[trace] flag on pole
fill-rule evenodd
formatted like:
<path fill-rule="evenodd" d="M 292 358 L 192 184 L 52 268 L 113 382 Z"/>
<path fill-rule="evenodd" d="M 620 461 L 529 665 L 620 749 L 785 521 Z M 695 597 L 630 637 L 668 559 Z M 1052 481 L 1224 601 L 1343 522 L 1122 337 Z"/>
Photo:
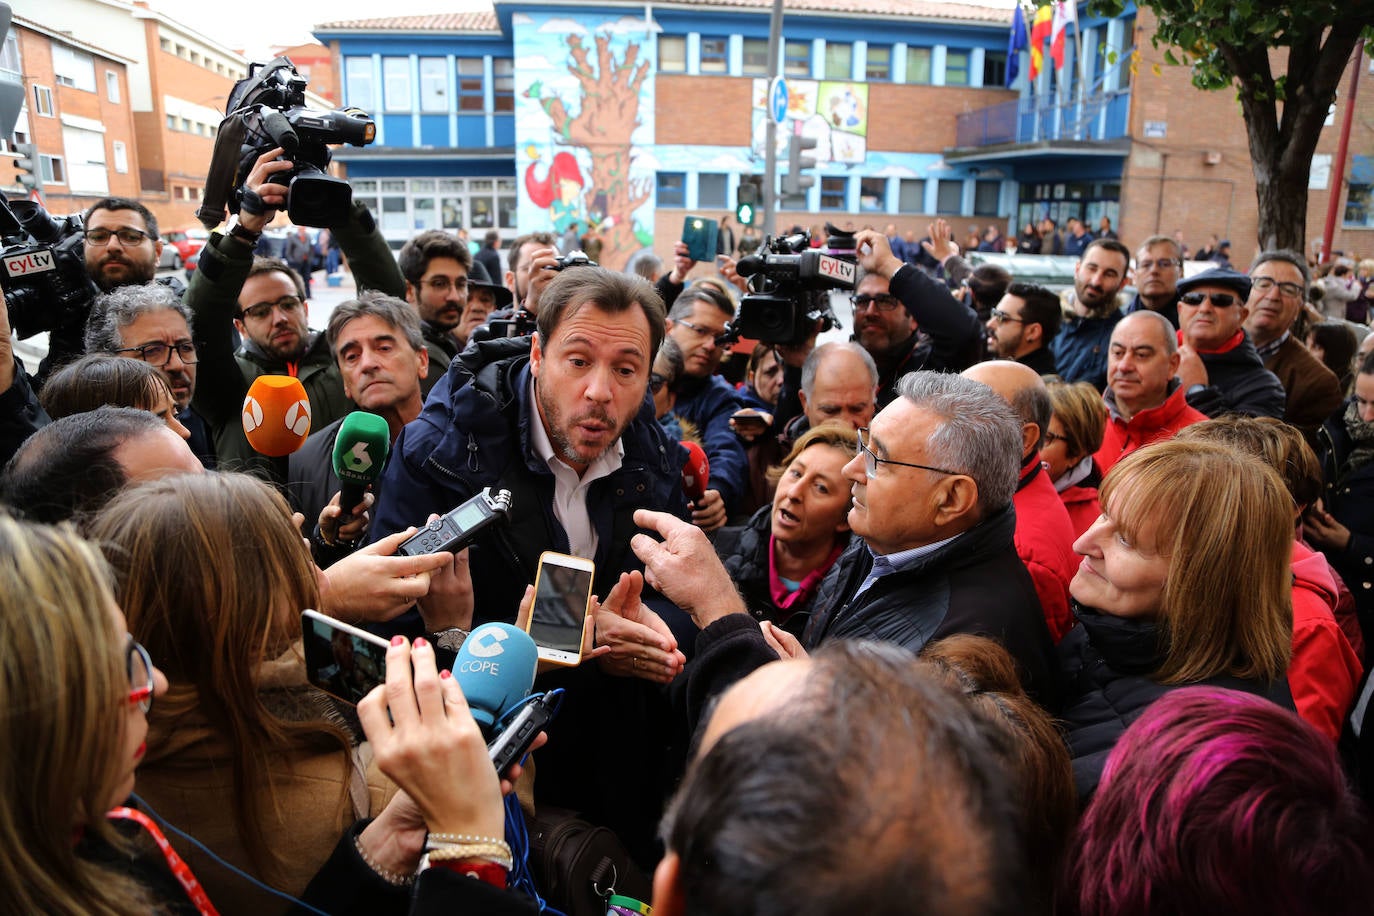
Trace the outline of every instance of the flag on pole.
<path fill-rule="evenodd" d="M 1029 48 L 1029 38 L 1023 9 L 1018 1 L 1015 9 L 1008 43 L 1005 85 L 1009 88 L 1013 85 L 1019 74 L 1020 52 Z"/>
<path fill-rule="evenodd" d="M 1034 81 L 1042 69 L 1043 63 L 1043 51 L 1045 42 L 1051 33 L 1053 10 L 1048 6 L 1042 6 L 1037 9 L 1033 19 L 1030 35 L 1030 80 Z"/>
<path fill-rule="evenodd" d="M 1065 33 L 1070 23 L 1076 23 L 1076 0 L 1055 0 L 1053 7 L 1051 47 L 1050 54 L 1056 70 L 1062 70 L 1064 63 L 1064 55 Z"/>

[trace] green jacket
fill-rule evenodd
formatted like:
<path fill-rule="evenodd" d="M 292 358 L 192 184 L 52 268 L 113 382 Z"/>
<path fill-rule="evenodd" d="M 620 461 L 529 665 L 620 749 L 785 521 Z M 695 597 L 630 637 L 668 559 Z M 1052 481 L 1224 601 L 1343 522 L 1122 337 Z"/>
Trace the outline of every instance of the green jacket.
<path fill-rule="evenodd" d="M 245 396 L 254 379 L 263 374 L 288 374 L 288 365 L 246 341 L 235 353 L 233 321 L 238 309 L 238 296 L 253 264 L 253 251 L 245 243 L 224 234 L 214 232 L 204 248 L 184 300 L 193 313 L 193 332 L 199 353 L 193 407 L 210 425 L 220 469 L 248 470 L 284 484 L 286 477 L 286 459 L 270 459 L 256 453 L 248 443 L 241 426 L 241 413 Z M 406 286 L 393 255 L 366 206 L 355 202 L 347 224 L 330 228 L 347 257 L 359 290 L 371 289 L 404 299 Z M 342 377 L 322 331 L 312 335 L 295 372 L 311 401 L 312 429 L 321 429 L 354 409 L 353 402 L 344 395 Z"/>

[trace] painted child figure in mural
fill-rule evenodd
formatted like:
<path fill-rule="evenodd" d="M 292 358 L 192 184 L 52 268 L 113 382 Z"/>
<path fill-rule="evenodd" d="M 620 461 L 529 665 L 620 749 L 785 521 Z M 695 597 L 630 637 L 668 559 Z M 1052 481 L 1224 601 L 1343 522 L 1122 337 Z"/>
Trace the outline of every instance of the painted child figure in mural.
<path fill-rule="evenodd" d="M 582 204 L 582 192 L 585 185 L 581 170 L 573 153 L 561 151 L 555 155 L 542 180 L 536 176 L 540 162 L 531 162 L 525 172 L 525 182 L 527 193 L 535 204 L 548 210 L 550 221 L 556 234 L 561 235 L 580 222 L 586 222 Z"/>

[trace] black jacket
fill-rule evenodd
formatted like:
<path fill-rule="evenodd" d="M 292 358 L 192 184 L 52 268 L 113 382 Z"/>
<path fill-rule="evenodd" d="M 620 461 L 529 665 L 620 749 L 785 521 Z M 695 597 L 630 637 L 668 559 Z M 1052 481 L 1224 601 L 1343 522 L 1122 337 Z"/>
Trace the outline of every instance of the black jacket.
<path fill-rule="evenodd" d="M 757 620 L 769 620 L 800 638 L 815 605 L 815 597 L 784 610 L 777 606 L 771 596 L 770 547 L 772 504 L 759 507 L 745 525 L 723 528 L 714 535 L 713 546 L 734 583 L 739 590 L 751 615 Z M 841 536 L 846 542 L 850 536 L 846 533 Z"/>
<path fill-rule="evenodd" d="M 1047 346 L 1042 346 L 1018 358 L 1017 361 L 1031 368 L 1041 376 L 1057 374 L 1056 362 L 1053 350 Z"/>
<path fill-rule="evenodd" d="M 1059 644 L 1058 652 L 1067 695 L 1061 717 L 1073 766 L 1075 783 L 1081 805 L 1086 805 L 1098 784 L 1107 757 L 1126 729 L 1155 701 L 1177 687 L 1203 685 L 1243 691 L 1267 698 L 1288 710 L 1295 709 L 1285 677 L 1273 683 L 1220 676 L 1189 685 L 1163 685 L 1150 678 L 1165 661 L 1161 630 L 1152 622 L 1114 617 L 1077 605 L 1078 623 Z"/>
<path fill-rule="evenodd" d="M 924 370 L 959 372 L 979 360 L 984 338 L 976 313 L 952 295 L 947 286 L 912 266 L 903 264 L 890 278 L 889 292 L 901 301 L 909 314 L 917 322 L 918 330 L 907 353 L 880 371 L 878 404 L 881 408 L 896 398 L 895 384 L 901 377 L 911 371 Z"/>
<path fill-rule="evenodd" d="M 1189 405 L 1212 418 L 1232 413 L 1248 416 L 1282 418 L 1286 407 L 1286 393 L 1278 377 L 1266 369 L 1247 333 L 1242 332 L 1243 336 L 1238 344 L 1224 351 L 1199 354 L 1208 374 L 1208 385 L 1191 387 L 1185 395 Z"/>
<path fill-rule="evenodd" d="M 1319 430 L 1320 454 L 1325 485 L 1323 506 L 1352 533 L 1349 543 L 1344 550 L 1331 549 L 1323 551 L 1353 595 L 1362 630 L 1374 636 L 1374 461 L 1353 470 L 1341 473 L 1354 446 L 1343 419 L 1347 408 L 1344 404 Z"/>
<path fill-rule="evenodd" d="M 1015 514 L 1010 506 L 920 560 L 916 567 L 882 577 L 858 598 L 851 598 L 872 567 L 872 555 L 865 542 L 856 536 L 822 583 L 801 643 L 810 650 L 830 639 L 872 639 L 895 643 L 917 653 L 930 641 L 960 632 L 996 638 L 1017 661 L 1027 691 L 1049 709 L 1057 708 L 1059 693 L 1053 646 L 1033 584 L 1013 545 Z M 712 623 L 697 635 L 695 656 L 686 673 L 686 709 L 689 725 L 694 729 L 711 699 L 756 668 L 778 658 L 765 641 L 753 617 L 735 613 Z"/>

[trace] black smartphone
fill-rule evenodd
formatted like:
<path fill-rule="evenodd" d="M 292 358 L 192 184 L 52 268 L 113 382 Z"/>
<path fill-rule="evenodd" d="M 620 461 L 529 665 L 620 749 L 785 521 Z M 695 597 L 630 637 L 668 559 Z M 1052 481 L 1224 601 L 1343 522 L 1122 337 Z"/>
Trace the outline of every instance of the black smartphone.
<path fill-rule="evenodd" d="M 388 643 L 375 635 L 333 619 L 314 610 L 306 610 L 301 613 L 307 678 L 312 685 L 345 702 L 355 705 L 375 687 L 384 683 Z"/>
<path fill-rule="evenodd" d="M 714 261 L 717 254 L 718 238 L 718 225 L 716 220 L 697 216 L 686 216 L 681 240 L 687 245 L 689 257 L 696 261 Z"/>

